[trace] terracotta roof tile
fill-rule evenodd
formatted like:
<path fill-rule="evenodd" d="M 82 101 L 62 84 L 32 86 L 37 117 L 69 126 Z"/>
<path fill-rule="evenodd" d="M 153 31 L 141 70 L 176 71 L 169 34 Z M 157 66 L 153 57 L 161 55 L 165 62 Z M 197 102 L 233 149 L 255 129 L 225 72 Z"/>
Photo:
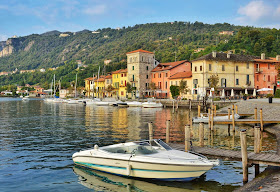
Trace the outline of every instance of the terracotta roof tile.
<path fill-rule="evenodd" d="M 182 72 L 178 72 L 176 73 L 167 79 L 177 79 L 188 78 L 192 77 L 192 72 L 190 71 L 186 71 Z"/>
<path fill-rule="evenodd" d="M 267 58 L 263 60 L 259 58 L 258 59 L 254 59 L 254 61 L 259 62 L 276 62 L 280 63 L 280 61 L 276 60 L 276 58 L 270 57 L 268 58 Z"/>
<path fill-rule="evenodd" d="M 153 54 L 155 53 L 144 50 L 140 49 L 139 49 L 137 50 L 126 53 L 127 54 L 135 53 L 140 52 Z"/>
<path fill-rule="evenodd" d="M 104 78 L 107 79 L 112 79 L 112 75 L 108 75 Z"/>
<path fill-rule="evenodd" d="M 179 65 L 183 64 L 187 62 L 189 63 L 189 61 L 187 60 L 183 60 L 181 61 L 172 62 L 166 63 L 161 63 L 155 67 L 152 71 L 153 72 L 162 71 L 169 70 Z"/>

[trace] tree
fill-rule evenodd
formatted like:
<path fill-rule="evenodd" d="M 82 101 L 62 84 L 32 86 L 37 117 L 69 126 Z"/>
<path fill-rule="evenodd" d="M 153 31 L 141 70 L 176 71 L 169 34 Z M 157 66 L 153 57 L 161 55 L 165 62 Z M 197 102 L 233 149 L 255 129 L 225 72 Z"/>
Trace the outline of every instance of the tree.
<path fill-rule="evenodd" d="M 210 76 L 209 80 L 209 84 L 212 89 L 213 87 L 216 94 L 217 91 L 217 86 L 219 82 L 219 78 L 218 75 L 214 75 L 214 74 Z"/>
<path fill-rule="evenodd" d="M 170 87 L 170 91 L 173 98 L 174 98 L 180 94 L 179 87 L 180 86 L 176 86 L 172 85 Z"/>
<path fill-rule="evenodd" d="M 180 95 L 187 93 L 189 90 L 187 85 L 187 81 L 185 81 L 182 79 L 179 84 L 179 89 Z"/>
<path fill-rule="evenodd" d="M 114 87 L 110 84 L 109 84 L 106 89 L 107 92 L 111 94 L 111 93 L 114 89 Z"/>
<path fill-rule="evenodd" d="M 134 90 L 133 89 L 132 85 L 128 82 L 127 81 L 126 88 L 127 92 L 130 93 Z"/>
<path fill-rule="evenodd" d="M 156 90 L 156 84 L 153 82 L 149 84 L 149 89 L 153 91 L 153 97 L 155 95 L 154 91 Z"/>

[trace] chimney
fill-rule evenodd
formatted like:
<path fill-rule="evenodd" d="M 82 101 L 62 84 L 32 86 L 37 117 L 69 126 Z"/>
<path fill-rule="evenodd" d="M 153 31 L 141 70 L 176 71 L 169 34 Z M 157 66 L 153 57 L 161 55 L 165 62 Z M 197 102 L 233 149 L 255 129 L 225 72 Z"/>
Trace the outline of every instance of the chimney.
<path fill-rule="evenodd" d="M 212 57 L 215 58 L 216 58 L 217 51 L 216 53 L 216 51 L 212 51 Z"/>
<path fill-rule="evenodd" d="M 265 60 L 265 53 L 262 53 L 261 55 L 261 59 L 264 60 Z"/>
<path fill-rule="evenodd" d="M 232 54 L 228 53 L 227 54 L 227 58 L 230 59 L 230 55 Z"/>
<path fill-rule="evenodd" d="M 280 55 L 277 55 L 276 58 L 277 61 L 280 61 Z"/>

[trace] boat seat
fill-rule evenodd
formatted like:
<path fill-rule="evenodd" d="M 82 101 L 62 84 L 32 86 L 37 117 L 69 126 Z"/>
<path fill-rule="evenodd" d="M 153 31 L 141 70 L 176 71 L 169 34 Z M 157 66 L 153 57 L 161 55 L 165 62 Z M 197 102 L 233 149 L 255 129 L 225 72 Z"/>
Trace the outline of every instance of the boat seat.
<path fill-rule="evenodd" d="M 118 149 L 117 152 L 118 153 L 124 153 L 125 155 L 126 151 L 122 149 Z"/>

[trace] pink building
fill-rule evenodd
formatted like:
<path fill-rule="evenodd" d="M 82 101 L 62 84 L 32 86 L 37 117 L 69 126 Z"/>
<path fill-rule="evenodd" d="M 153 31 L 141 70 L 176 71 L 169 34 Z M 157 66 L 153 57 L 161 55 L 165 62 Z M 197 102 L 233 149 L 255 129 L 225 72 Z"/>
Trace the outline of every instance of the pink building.
<path fill-rule="evenodd" d="M 153 94 L 157 97 L 162 98 L 169 98 L 171 97 L 170 90 L 170 83 L 169 78 L 173 75 L 179 72 L 190 71 L 191 71 L 191 64 L 189 61 L 185 60 L 181 61 L 179 61 L 167 63 L 161 63 L 156 66 L 151 72 L 151 83 L 153 83 L 154 84 L 156 89 L 155 89 Z"/>

